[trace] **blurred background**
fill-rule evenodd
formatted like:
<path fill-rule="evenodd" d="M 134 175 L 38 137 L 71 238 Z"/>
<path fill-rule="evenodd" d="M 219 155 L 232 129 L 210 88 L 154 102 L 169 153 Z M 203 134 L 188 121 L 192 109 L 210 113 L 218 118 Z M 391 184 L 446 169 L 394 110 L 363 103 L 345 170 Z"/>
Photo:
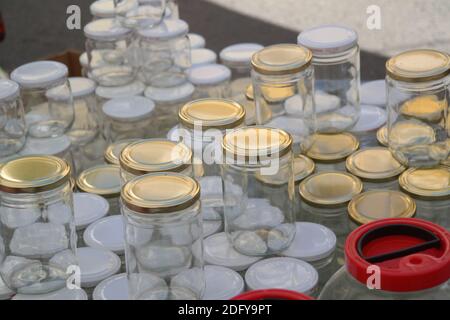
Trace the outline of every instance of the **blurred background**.
<path fill-rule="evenodd" d="M 264 0 L 179 0 L 181 18 L 188 22 L 192 32 L 201 34 L 207 39 L 207 47 L 217 52 L 229 44 L 247 41 L 258 42 L 265 45 L 286 42 L 295 42 L 298 33 L 303 29 L 322 24 L 342 24 L 356 29 L 359 33 L 362 52 L 362 78 L 366 80 L 384 78 L 384 63 L 386 58 L 398 52 L 411 48 L 427 47 L 450 51 L 450 0 L 444 0 Z M 69 5 L 76 4 L 81 8 L 82 26 L 90 21 L 89 6 L 94 0 L 0 0 L 0 9 L 6 31 L 4 40 L 0 44 L 0 66 L 8 71 L 23 63 L 56 55 L 72 48 L 75 52 L 84 51 L 84 39 L 82 30 L 68 30 L 66 26 L 66 10 Z M 372 16 L 366 9 L 375 4 L 380 10 L 380 29 L 369 30 L 366 23 Z"/>

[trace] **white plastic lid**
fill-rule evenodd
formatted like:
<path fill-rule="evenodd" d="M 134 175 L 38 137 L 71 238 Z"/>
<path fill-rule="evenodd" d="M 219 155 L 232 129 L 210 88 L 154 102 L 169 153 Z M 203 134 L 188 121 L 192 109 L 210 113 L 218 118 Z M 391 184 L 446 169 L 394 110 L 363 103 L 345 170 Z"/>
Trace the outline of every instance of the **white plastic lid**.
<path fill-rule="evenodd" d="M 233 66 L 246 66 L 250 67 L 253 54 L 259 51 L 264 48 L 262 45 L 255 43 L 238 43 L 240 44 L 235 44 L 227 47 L 223 49 L 220 53 L 220 58 L 222 63 L 226 65 Z"/>
<path fill-rule="evenodd" d="M 15 82 L 10 80 L 4 79 L 0 79 L 0 101 L 3 100 L 12 100 L 19 96 L 20 90 L 19 85 Z"/>
<path fill-rule="evenodd" d="M 146 118 L 151 114 L 155 107 L 155 105 L 153 101 L 147 98 L 139 96 L 135 96 L 131 97 L 117 98 L 107 101 L 102 108 L 104 114 L 109 117 L 113 119 L 124 121 L 132 121 L 141 119 Z"/>
<path fill-rule="evenodd" d="M 204 258 L 206 263 L 209 264 L 222 266 L 230 268 L 236 271 L 242 271 L 248 268 L 248 267 L 261 259 L 260 257 L 253 257 L 244 255 L 236 251 L 228 240 L 227 235 L 223 232 L 212 235 L 204 240 Z"/>
<path fill-rule="evenodd" d="M 222 228 L 222 221 L 218 220 L 203 220 L 203 236 L 204 238 L 209 237 L 209 236 L 219 232 Z"/>
<path fill-rule="evenodd" d="M 139 36 L 149 39 L 169 39 L 181 36 L 187 34 L 189 30 L 189 26 L 184 20 L 176 19 L 167 19 L 157 26 L 153 28 L 140 29 L 138 32 Z"/>
<path fill-rule="evenodd" d="M 243 278 L 235 271 L 226 267 L 209 265 L 204 267 L 206 285 L 205 290 L 203 297 L 203 300 L 229 300 L 234 297 L 238 295 L 244 291 L 245 284 Z"/>
<path fill-rule="evenodd" d="M 13 297 L 12 300 L 88 300 L 88 297 L 86 293 L 83 289 L 73 289 L 63 288 L 61 289 L 50 293 L 44 294 L 27 295 L 25 294 L 18 294 Z"/>
<path fill-rule="evenodd" d="M 329 54 L 343 52 L 357 45 L 358 37 L 356 31 L 346 27 L 335 25 L 324 25 L 305 30 L 299 34 L 297 40 L 299 44 L 308 48 L 315 54 Z"/>
<path fill-rule="evenodd" d="M 45 88 L 61 82 L 66 78 L 68 74 L 68 70 L 67 66 L 61 63 L 53 61 L 38 61 L 25 64 L 15 69 L 11 74 L 11 79 L 19 84 L 21 87 L 30 89 L 35 88 Z"/>
<path fill-rule="evenodd" d="M 387 120 L 387 114 L 386 110 L 375 106 L 361 105 L 361 109 L 360 116 L 358 121 L 352 129 L 351 132 L 364 132 L 376 130 L 385 125 Z"/>
<path fill-rule="evenodd" d="M 386 84 L 384 79 L 378 80 L 367 82 L 362 84 L 360 90 L 361 104 L 375 105 L 381 107 L 385 108 L 387 99 L 386 96 Z"/>
<path fill-rule="evenodd" d="M 128 281 L 126 273 L 122 273 L 113 276 L 104 280 L 97 285 L 93 293 L 93 300 L 129 300 L 128 287 Z"/>
<path fill-rule="evenodd" d="M 190 45 L 191 49 L 195 49 L 204 48 L 206 44 L 206 41 L 204 37 L 198 34 L 194 33 L 189 33 L 188 36 L 190 41 Z"/>
<path fill-rule="evenodd" d="M 209 49 L 204 48 L 201 48 L 197 49 L 192 49 L 191 52 L 191 63 L 192 67 L 195 67 L 203 65 L 211 64 L 215 64 L 217 61 L 217 54 L 213 51 Z"/>
<path fill-rule="evenodd" d="M 259 261 L 250 267 L 245 274 L 245 281 L 249 290 L 270 289 L 285 289 L 307 294 L 311 292 L 316 286 L 318 282 L 318 274 L 314 267 L 307 262 L 297 259 L 286 257 L 277 257 Z"/>
<path fill-rule="evenodd" d="M 337 240 L 335 234 L 328 228 L 319 224 L 304 222 L 296 222 L 296 235 L 290 247 L 283 251 L 281 255 L 304 260 L 304 261 L 313 262 L 326 258 L 333 254 L 336 247 L 336 242 Z"/>
<path fill-rule="evenodd" d="M 139 3 L 137 0 L 121 0 L 118 5 L 115 9 L 114 0 L 97 0 L 92 3 L 90 7 L 90 11 L 93 16 L 100 18 L 113 18 L 117 15 L 123 15 L 127 12 L 138 7 Z"/>
<path fill-rule="evenodd" d="M 84 33 L 86 38 L 99 41 L 110 41 L 123 39 L 123 38 L 128 36 L 133 30 L 123 27 L 116 19 L 110 18 L 107 19 L 99 19 L 91 22 L 87 24 L 84 28 Z"/>
<path fill-rule="evenodd" d="M 131 83 L 123 86 L 113 87 L 108 87 L 100 86 L 96 88 L 96 95 L 101 98 L 106 99 L 110 99 L 126 97 L 135 96 L 142 96 L 145 90 L 145 85 L 139 81 L 135 81 Z"/>
<path fill-rule="evenodd" d="M 109 204 L 107 200 L 100 196 L 95 194 L 87 193 L 74 193 L 73 196 L 74 213 L 76 229 L 79 230 L 86 228 L 90 224 L 103 217 L 106 216 L 109 210 Z"/>
<path fill-rule="evenodd" d="M 71 89 L 73 98 L 78 98 L 90 95 L 94 93 L 96 88 L 96 83 L 92 80 L 87 78 L 79 77 L 72 77 L 68 79 L 70 84 Z"/>
<path fill-rule="evenodd" d="M 7 300 L 11 298 L 14 294 L 14 292 L 10 289 L 7 287 L 2 278 L 1 276 L 0 278 L 0 300 Z"/>
<path fill-rule="evenodd" d="M 195 85 L 212 85 L 220 83 L 229 80 L 231 77 L 231 72 L 229 68 L 223 65 L 217 64 L 211 64 L 209 65 L 205 65 L 191 68 L 188 72 L 188 78 L 191 83 Z"/>
<path fill-rule="evenodd" d="M 124 227 L 122 215 L 115 215 L 99 219 L 95 222 L 87 227 L 83 235 L 84 242 L 90 247 L 110 250 L 117 254 L 121 255 L 124 253 L 125 245 Z"/>
<path fill-rule="evenodd" d="M 24 146 L 19 152 L 22 156 L 29 155 L 41 154 L 46 155 L 53 155 L 57 156 L 63 154 L 69 150 L 71 146 L 71 140 L 65 135 L 60 136 L 52 138 L 38 138 L 28 137 Z"/>
<path fill-rule="evenodd" d="M 174 103 L 184 101 L 192 96 L 196 88 L 190 83 L 186 83 L 176 87 L 167 88 L 147 87 L 144 94 L 148 98 L 149 98 L 157 103 Z"/>
<path fill-rule="evenodd" d="M 89 65 L 88 56 L 86 52 L 83 52 L 79 57 L 79 61 L 81 66 L 84 68 L 88 68 Z"/>

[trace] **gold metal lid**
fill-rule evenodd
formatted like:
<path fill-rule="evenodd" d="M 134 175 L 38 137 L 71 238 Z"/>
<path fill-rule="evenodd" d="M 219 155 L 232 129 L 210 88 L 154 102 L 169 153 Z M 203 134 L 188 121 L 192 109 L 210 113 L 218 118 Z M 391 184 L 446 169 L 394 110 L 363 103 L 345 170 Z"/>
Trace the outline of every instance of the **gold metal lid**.
<path fill-rule="evenodd" d="M 421 49 L 417 50 L 413 50 L 404 52 L 397 55 L 388 60 L 386 64 L 386 70 L 388 75 L 393 79 L 408 82 L 423 82 L 427 81 L 438 80 L 446 76 L 450 73 L 450 56 L 446 53 L 429 49 Z"/>
<path fill-rule="evenodd" d="M 310 148 L 307 152 L 307 156 L 315 160 L 322 161 L 337 161 L 342 160 L 356 151 L 359 147 L 359 142 L 357 138 L 353 135 L 349 133 L 341 133 L 339 134 L 315 134 L 312 138 L 312 144 Z"/>
<path fill-rule="evenodd" d="M 433 198 L 446 197 L 450 196 L 450 167 L 444 166 L 439 166 L 439 167 L 428 169 L 411 168 L 405 172 L 400 176 L 399 181 L 401 188 L 407 192 L 414 195 L 427 198 Z"/>
<path fill-rule="evenodd" d="M 386 218 L 409 218 L 413 217 L 416 211 L 416 205 L 413 199 L 401 192 L 388 190 L 375 190 L 356 195 L 349 204 L 348 209 L 349 217 L 355 222 L 360 225 Z"/>
<path fill-rule="evenodd" d="M 0 190 L 9 193 L 37 193 L 52 190 L 70 181 L 71 167 L 65 160 L 52 156 L 26 156 L 11 160 L 3 164 L 0 168 Z"/>
<path fill-rule="evenodd" d="M 120 165 L 119 159 L 120 155 L 120 154 L 125 147 L 130 144 L 139 140 L 140 139 L 128 139 L 126 140 L 121 140 L 116 142 L 109 145 L 105 151 L 104 156 L 106 162 L 110 164 L 116 165 Z"/>
<path fill-rule="evenodd" d="M 192 163 L 192 152 L 187 146 L 180 142 L 175 142 L 165 139 L 148 139 L 135 142 L 128 145 L 124 148 L 120 156 L 120 164 L 122 169 L 135 175 L 141 175 L 149 173 L 172 171 L 173 172 L 180 172 L 189 167 Z"/>
<path fill-rule="evenodd" d="M 222 144 L 224 155 L 229 156 L 236 160 L 252 161 L 277 157 L 282 157 L 292 150 L 292 138 L 290 134 L 280 129 L 272 128 L 261 126 L 253 126 L 249 127 L 243 127 L 225 135 Z"/>
<path fill-rule="evenodd" d="M 400 113 L 405 116 L 415 118 L 421 120 L 432 122 L 439 122 L 443 119 L 445 110 L 447 109 L 447 104 L 445 100 L 439 101 L 436 95 L 427 95 L 425 96 L 420 96 L 405 102 L 400 108 Z"/>
<path fill-rule="evenodd" d="M 313 161 L 309 158 L 303 155 L 296 155 L 293 161 L 294 181 L 297 183 L 301 181 L 313 173 L 315 169 L 315 165 Z M 272 175 L 268 175 L 256 174 L 256 178 L 261 182 L 265 184 L 277 186 L 282 185 L 288 183 L 289 178 L 290 170 L 279 170 L 278 174 Z"/>
<path fill-rule="evenodd" d="M 338 206 L 347 204 L 354 196 L 362 192 L 363 185 L 360 179 L 348 173 L 342 172 L 322 172 L 315 174 L 308 177 L 300 183 L 299 191 L 302 198 L 309 203 L 319 206 Z"/>
<path fill-rule="evenodd" d="M 250 84 L 247 88 L 246 90 L 246 94 L 245 94 L 247 99 L 251 101 L 254 101 L 254 94 L 253 85 Z"/>
<path fill-rule="evenodd" d="M 308 48 L 293 44 L 278 44 L 276 45 L 269 46 L 254 54 L 252 58 L 252 66 L 254 70 L 262 74 L 271 75 L 281 75 L 301 72 L 311 65 L 312 57 L 312 53 Z"/>
<path fill-rule="evenodd" d="M 388 129 L 386 125 L 382 127 L 377 131 L 376 137 L 377 135 L 377 141 L 383 146 L 387 147 L 388 145 Z"/>
<path fill-rule="evenodd" d="M 138 177 L 130 181 L 123 187 L 121 195 L 122 200 L 125 206 L 134 211 L 141 213 L 161 213 L 179 211 L 187 208 L 193 205 L 200 197 L 200 185 L 193 179 L 184 175 L 176 173 L 157 173 L 155 174 L 150 174 Z"/>
<path fill-rule="evenodd" d="M 356 152 L 347 158 L 346 163 L 346 167 L 349 172 L 359 177 L 360 178 L 372 180 L 383 180 L 395 177 L 401 174 L 406 168 L 399 163 L 392 155 L 389 149 L 382 147 L 375 147 L 371 148 L 367 148 Z"/>
<path fill-rule="evenodd" d="M 192 129 L 196 126 L 201 126 L 200 130 L 205 130 L 213 128 L 218 129 L 226 129 L 235 128 L 244 122 L 245 118 L 245 109 L 238 103 L 230 100 L 220 99 L 202 99 L 190 102 L 184 105 L 180 110 L 178 116 L 181 123 L 185 126 Z"/>
<path fill-rule="evenodd" d="M 111 198 L 118 197 L 120 194 L 121 183 L 120 172 L 120 167 L 115 165 L 100 165 L 85 170 L 80 174 L 77 180 L 77 186 L 81 191 L 91 193 L 97 194 L 107 198 Z"/>

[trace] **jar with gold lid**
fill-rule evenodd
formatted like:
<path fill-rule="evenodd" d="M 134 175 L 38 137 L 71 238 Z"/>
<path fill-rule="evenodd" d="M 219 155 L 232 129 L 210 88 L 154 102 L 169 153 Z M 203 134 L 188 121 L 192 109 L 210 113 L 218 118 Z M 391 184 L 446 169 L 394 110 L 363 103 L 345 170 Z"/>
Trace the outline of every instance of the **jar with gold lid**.
<path fill-rule="evenodd" d="M 120 140 L 113 143 L 109 145 L 106 149 L 104 153 L 104 157 L 105 163 L 119 166 L 120 164 L 119 160 L 120 154 L 125 147 L 133 142 L 139 141 L 139 139 L 128 139 L 124 140 Z"/>
<path fill-rule="evenodd" d="M 203 254 L 202 222 L 200 208 L 200 186 L 193 178 L 177 173 L 157 173 L 140 176 L 130 181 L 123 187 L 121 195 L 122 201 L 122 212 L 125 221 L 126 259 L 129 292 L 131 300 L 184 300 L 201 299 L 205 286 Z"/>
<path fill-rule="evenodd" d="M 264 48 L 253 55 L 252 60 L 252 78 L 256 111 L 256 124 L 282 129 L 290 133 L 294 140 L 295 148 L 304 151 L 310 148 L 310 136 L 315 132 L 314 80 L 314 72 L 311 64 L 312 54 L 310 50 L 304 47 L 292 44 L 279 44 Z"/>
<path fill-rule="evenodd" d="M 293 169 L 292 137 L 286 132 L 279 129 L 258 126 L 241 128 L 226 134 L 222 143 L 224 160 L 221 166 L 222 170 L 222 184 L 224 188 L 224 209 L 225 231 L 234 248 L 240 253 L 251 256 L 266 256 L 281 252 L 290 245 L 295 235 L 295 191 Z M 277 182 L 278 192 L 283 193 L 284 201 L 276 204 L 264 197 L 268 192 L 261 192 L 268 180 Z"/>
<path fill-rule="evenodd" d="M 417 217 L 434 222 L 450 231 L 450 168 L 446 166 L 437 166 L 439 167 L 427 169 L 413 168 L 406 171 L 400 176 L 399 181 L 401 189 L 409 194 L 415 201 L 417 205 Z"/>
<path fill-rule="evenodd" d="M 76 238 L 73 207 L 72 186 L 70 179 L 71 168 L 65 160 L 51 156 L 25 156 L 4 163 L 0 169 L 0 194 L 1 202 L 0 206 L 2 259 L 0 273 L 7 286 L 17 293 L 24 294 L 43 294 L 52 292 L 65 287 L 67 280 L 78 264 L 75 254 L 76 248 Z M 66 252 L 73 270 L 67 269 L 51 259 L 60 252 Z"/>
<path fill-rule="evenodd" d="M 448 110 L 450 75 L 450 57 L 447 53 L 426 49 L 420 49 L 403 52 L 393 57 L 386 63 L 387 77 L 388 138 L 389 147 L 399 162 L 410 167 L 435 167 L 448 158 L 450 149 L 447 142 L 449 138 L 448 121 Z"/>
<path fill-rule="evenodd" d="M 120 208 L 119 203 L 121 183 L 120 172 L 120 167 L 113 165 L 99 165 L 82 171 L 76 180 L 77 187 L 80 191 L 99 195 L 105 198 L 109 203 L 109 214 L 112 215 L 120 214 Z"/>

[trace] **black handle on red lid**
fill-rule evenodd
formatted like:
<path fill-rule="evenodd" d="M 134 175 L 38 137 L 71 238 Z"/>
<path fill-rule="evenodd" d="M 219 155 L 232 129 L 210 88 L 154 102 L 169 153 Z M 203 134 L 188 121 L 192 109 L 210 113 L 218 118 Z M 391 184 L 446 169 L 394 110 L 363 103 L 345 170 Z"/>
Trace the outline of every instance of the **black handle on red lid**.
<path fill-rule="evenodd" d="M 431 248 L 440 248 L 441 244 L 441 240 L 432 232 L 424 228 L 415 225 L 399 224 L 393 224 L 391 225 L 385 225 L 374 228 L 364 234 L 357 242 L 357 249 L 360 256 L 369 263 L 378 263 L 402 257 L 427 250 Z M 419 244 L 394 251 L 385 253 L 379 255 L 367 257 L 363 255 L 363 248 L 372 241 L 389 236 L 394 236 L 397 235 L 401 235 L 413 237 L 424 240 L 424 242 Z"/>

